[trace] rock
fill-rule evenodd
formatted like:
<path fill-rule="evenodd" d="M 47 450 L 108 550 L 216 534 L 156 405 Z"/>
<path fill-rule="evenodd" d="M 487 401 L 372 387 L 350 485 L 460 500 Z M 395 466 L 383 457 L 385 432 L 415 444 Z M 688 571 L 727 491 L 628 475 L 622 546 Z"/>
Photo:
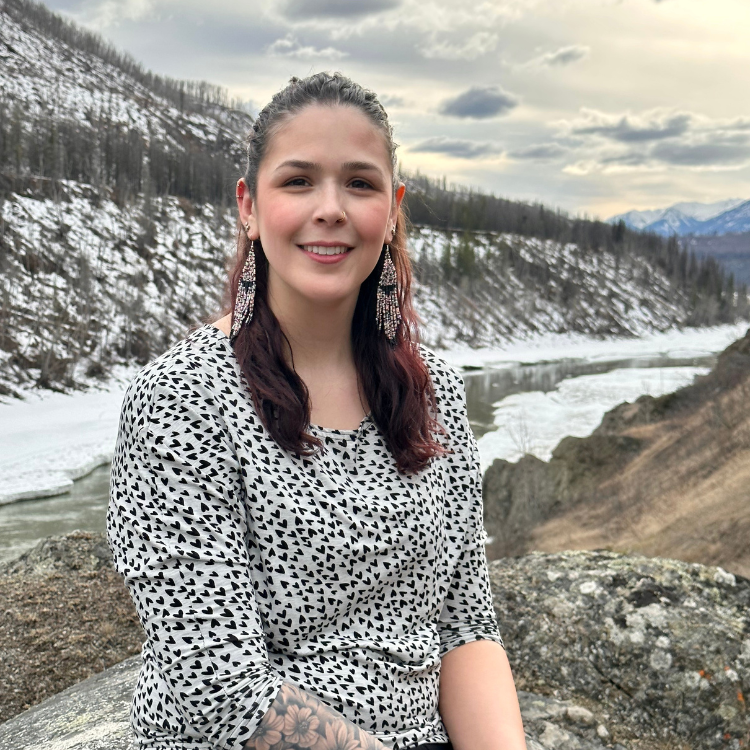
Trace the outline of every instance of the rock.
<path fill-rule="evenodd" d="M 76 530 L 64 536 L 42 538 L 34 547 L 13 560 L 0 564 L 0 575 L 28 574 L 33 575 L 49 573 L 55 571 L 95 572 L 112 566 L 112 557 L 105 536 L 101 533 Z"/>
<path fill-rule="evenodd" d="M 129 711 L 133 690 L 141 664 L 141 656 L 134 656 L 50 698 L 0 725 L 0 748 L 11 750 L 118 750 L 136 750 L 136 745 L 129 722 Z"/>
<path fill-rule="evenodd" d="M 588 741 L 653 743 L 653 747 L 727 748 L 747 746 L 750 741 L 750 717 L 746 709 L 746 697 L 750 691 L 750 581 L 717 568 L 673 560 L 601 551 L 536 553 L 489 563 L 496 612 L 518 689 L 554 695 L 573 703 L 564 710 L 565 721 L 555 721 L 556 729 L 543 728 L 537 738 L 543 746 L 555 736 L 556 747 L 574 747 L 557 729 L 576 732 Z M 548 715 L 533 720 L 550 721 L 555 715 L 547 708 Z"/>
<path fill-rule="evenodd" d="M 136 744 L 129 722 L 129 711 L 132 694 L 141 664 L 141 656 L 134 656 L 70 688 L 0 725 L 0 747 L 17 750 L 136 750 Z M 604 746 L 598 742 L 594 731 L 567 725 L 572 716 L 587 716 L 591 713 L 585 708 L 551 698 L 521 691 L 519 697 L 529 750 L 604 750 Z"/>
<path fill-rule="evenodd" d="M 493 561 L 489 564 L 495 607 L 516 682 L 529 750 L 709 750 L 721 748 L 737 750 L 750 744 L 750 723 L 745 701 L 750 688 L 750 580 L 718 568 L 666 559 L 598 551 L 591 552 L 539 553 Z M 56 695 L 0 725 L 0 748 L 62 750 L 134 750 L 127 714 L 141 659 L 136 655 Z M 97 566 L 97 540 L 92 537 L 66 545 L 79 550 L 61 552 L 62 541 L 49 540 L 23 559 L 26 570 L 63 570 L 62 565 Z"/>

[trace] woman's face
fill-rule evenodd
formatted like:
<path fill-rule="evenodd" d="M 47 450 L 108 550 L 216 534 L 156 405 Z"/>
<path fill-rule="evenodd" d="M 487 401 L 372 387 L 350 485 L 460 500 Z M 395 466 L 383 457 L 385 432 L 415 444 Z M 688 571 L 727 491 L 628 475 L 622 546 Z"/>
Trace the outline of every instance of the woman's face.
<path fill-rule="evenodd" d="M 269 263 L 269 294 L 275 303 L 293 302 L 294 296 L 318 303 L 340 303 L 344 300 L 356 301 L 360 286 L 376 265 L 384 244 L 392 239 L 392 230 L 404 192 L 403 184 L 393 196 L 391 162 L 384 136 L 363 113 L 354 107 L 310 105 L 290 118 L 272 135 L 258 174 L 255 200 L 247 189 L 238 203 L 242 223 L 250 222 L 249 238 L 260 240 Z M 333 255 L 320 255 L 326 245 L 330 250 L 346 252 Z"/>

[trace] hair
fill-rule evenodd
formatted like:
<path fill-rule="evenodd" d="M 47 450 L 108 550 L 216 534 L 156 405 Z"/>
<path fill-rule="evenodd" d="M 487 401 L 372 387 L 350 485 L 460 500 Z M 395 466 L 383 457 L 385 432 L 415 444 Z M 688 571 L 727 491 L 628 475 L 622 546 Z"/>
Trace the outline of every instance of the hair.
<path fill-rule="evenodd" d="M 385 255 L 383 251 L 372 273 L 362 282 L 354 312 L 351 332 L 354 360 L 361 388 L 371 409 L 371 417 L 381 431 L 401 473 L 419 472 L 436 456 L 452 452 L 435 439 L 433 433 L 448 434 L 432 413 L 437 411 L 434 388 L 427 365 L 419 352 L 419 318 L 412 306 L 411 291 L 412 272 L 407 250 L 407 218 L 400 207 L 390 251 L 398 282 L 398 299 L 402 320 L 392 345 L 376 324 L 376 295 Z M 256 281 L 253 315 L 250 322 L 242 327 L 232 345 L 248 385 L 256 412 L 279 447 L 298 455 L 310 456 L 323 442 L 307 432 L 311 413 L 308 389 L 293 367 L 287 364 L 284 344 L 291 346 L 267 302 L 268 264 L 261 241 L 254 241 Z M 246 139 L 247 164 L 244 179 L 252 196 L 256 196 L 258 171 L 273 136 L 283 124 L 306 107 L 315 105 L 356 107 L 382 132 L 391 159 L 394 197 L 399 183 L 393 132 L 386 113 L 375 94 L 339 73 L 318 73 L 303 79 L 295 77 L 260 111 Z M 251 245 L 238 217 L 237 257 L 229 272 L 223 316 L 234 310 L 240 279 Z"/>

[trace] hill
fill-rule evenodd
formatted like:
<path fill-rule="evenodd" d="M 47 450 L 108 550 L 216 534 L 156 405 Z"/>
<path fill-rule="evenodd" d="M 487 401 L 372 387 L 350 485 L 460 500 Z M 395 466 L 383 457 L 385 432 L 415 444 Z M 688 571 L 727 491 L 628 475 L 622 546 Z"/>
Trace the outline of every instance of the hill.
<path fill-rule="evenodd" d="M 733 233 L 711 236 L 689 236 L 681 239 L 680 243 L 683 248 L 697 257 L 713 257 L 729 275 L 731 273 L 737 283 L 750 284 L 750 231 L 739 233 Z"/>
<path fill-rule="evenodd" d="M 1 0 L 0 15 L 0 395 L 14 396 L 31 387 L 66 389 L 85 387 L 106 377 L 114 363 L 145 363 L 219 309 L 224 289 L 226 261 L 234 254 L 236 225 L 233 185 L 243 168 L 243 139 L 253 120 L 242 103 L 231 101 L 225 90 L 204 82 L 178 81 L 154 75 L 101 39 L 28 0 Z M 511 338 L 541 331 L 581 331 L 595 335 L 630 335 L 677 326 L 723 323 L 748 315 L 747 290 L 730 282 L 714 259 L 699 260 L 674 243 L 608 224 L 571 218 L 541 206 L 509 201 L 414 175 L 406 175 L 408 211 L 415 226 L 411 240 L 417 301 L 427 345 L 499 345 Z"/>
<path fill-rule="evenodd" d="M 750 330 L 745 337 L 724 350 L 713 370 L 690 386 L 659 398 L 641 397 L 634 404 L 624 403 L 608 413 L 591 436 L 583 438 L 566 437 L 556 448 L 549 463 L 527 455 L 514 464 L 496 459 L 484 475 L 485 522 L 489 533 L 496 538 L 487 551 L 492 556 L 512 555 L 531 550 L 549 551 L 605 548 L 717 565 L 744 576 L 750 576 L 750 406 Z"/>

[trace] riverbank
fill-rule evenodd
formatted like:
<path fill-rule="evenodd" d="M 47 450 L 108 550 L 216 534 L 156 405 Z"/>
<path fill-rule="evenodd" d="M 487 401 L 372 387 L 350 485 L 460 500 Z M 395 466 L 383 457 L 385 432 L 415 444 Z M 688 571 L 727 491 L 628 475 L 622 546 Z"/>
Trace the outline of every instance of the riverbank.
<path fill-rule="evenodd" d="M 119 368 L 108 382 L 91 391 L 68 394 L 45 391 L 24 392 L 24 400 L 4 400 L 0 405 L 0 505 L 28 499 L 52 496 L 69 492 L 75 480 L 108 463 L 114 451 L 120 407 L 124 393 L 137 368 Z M 716 353 L 744 334 L 748 323 L 701 329 L 672 330 L 631 339 L 599 339 L 573 334 L 548 334 L 508 343 L 504 348 L 434 350 L 444 359 L 459 369 L 510 366 L 519 362 L 528 364 L 576 359 L 594 361 L 663 357 L 675 359 L 704 356 Z M 483 469 L 498 457 L 508 458 L 502 451 L 509 438 L 507 431 L 480 441 Z M 510 421 L 512 428 L 518 420 L 514 417 Z M 611 406 L 606 405 L 599 410 L 603 413 Z"/>
<path fill-rule="evenodd" d="M 111 379 L 88 391 L 67 394 L 47 390 L 25 391 L 23 400 L 6 399 L 0 405 L 0 505 L 28 499 L 52 496 L 69 492 L 75 480 L 85 476 L 98 467 L 111 461 L 115 444 L 121 404 L 126 388 L 136 371 L 134 367 L 116 369 Z"/>

